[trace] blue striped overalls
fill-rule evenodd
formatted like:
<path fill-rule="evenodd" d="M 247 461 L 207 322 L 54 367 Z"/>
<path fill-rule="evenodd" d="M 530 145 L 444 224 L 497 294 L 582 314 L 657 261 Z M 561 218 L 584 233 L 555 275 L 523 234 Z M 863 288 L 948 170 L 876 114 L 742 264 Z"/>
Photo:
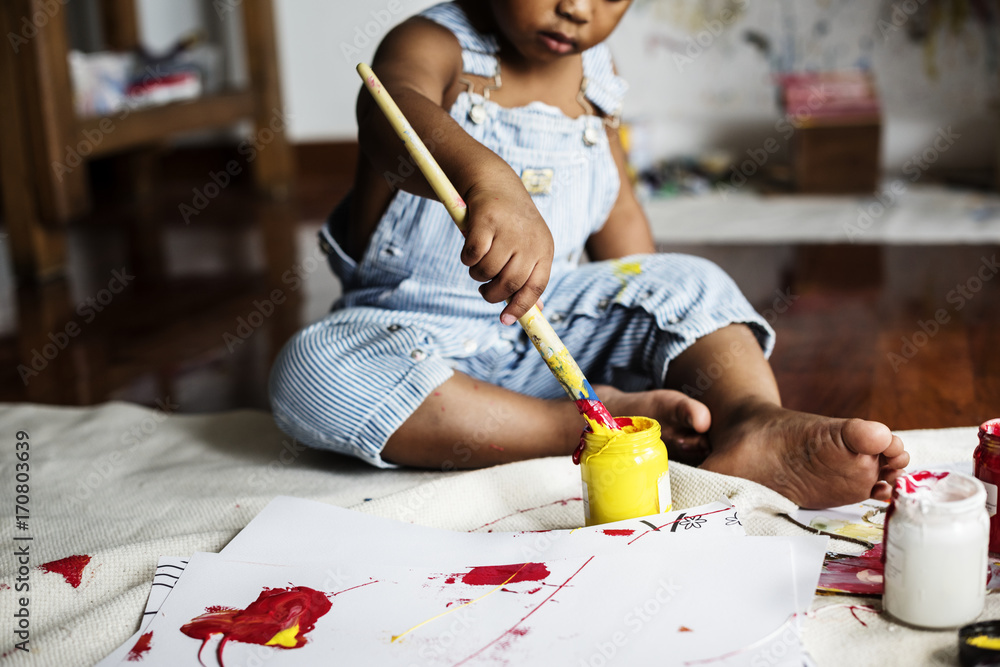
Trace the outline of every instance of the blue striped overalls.
<path fill-rule="evenodd" d="M 500 304 L 486 303 L 459 257 L 464 239 L 440 203 L 398 190 L 381 219 L 359 263 L 340 250 L 330 229 L 346 219 L 348 201 L 338 206 L 321 232 L 321 242 L 345 290 L 329 316 L 297 333 L 280 354 L 271 373 L 270 399 L 278 426 L 304 444 L 356 456 L 378 467 L 392 467 L 379 456 L 388 438 L 438 386 L 458 371 L 487 382 L 539 398 L 559 398 L 563 391 L 519 327 L 499 324 Z M 767 354 L 773 345 L 773 332 L 747 302 L 727 275 L 707 260 L 683 255 L 641 255 L 610 262 L 579 263 L 588 237 L 602 227 L 617 197 L 620 183 L 601 118 L 590 114 L 572 120 L 559 109 L 537 102 L 518 108 L 504 108 L 472 92 L 461 92 L 449 114 L 474 138 L 498 154 L 533 187 L 533 201 L 552 231 L 555 248 L 550 280 L 544 294 L 545 314 L 592 383 L 611 383 L 631 390 L 663 385 L 668 363 L 700 337 L 734 322 L 749 323 Z M 452 30 L 462 46 L 464 71 L 489 78 L 498 70 L 496 38 L 475 32 L 458 6 L 445 2 L 421 14 Z M 583 53 L 586 98 L 608 114 L 618 113 L 625 85 L 613 72 L 608 48 L 602 44 Z"/>

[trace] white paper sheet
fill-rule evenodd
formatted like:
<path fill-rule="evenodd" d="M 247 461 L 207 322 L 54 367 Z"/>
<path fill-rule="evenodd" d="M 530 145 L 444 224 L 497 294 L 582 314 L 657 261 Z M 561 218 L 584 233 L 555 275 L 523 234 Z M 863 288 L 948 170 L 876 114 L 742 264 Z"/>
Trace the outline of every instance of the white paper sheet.
<path fill-rule="evenodd" d="M 179 579 L 189 561 L 188 557 L 161 556 L 154 574 L 139 630 L 135 633 L 124 643 L 104 659 L 95 665 L 95 667 L 108 667 L 119 664 L 123 659 L 127 659 L 130 654 L 134 654 L 136 660 L 143 655 L 140 640 L 150 622 Z"/>
<path fill-rule="evenodd" d="M 502 560 L 475 561 L 462 568 L 389 565 L 359 561 L 278 566 L 232 560 L 221 554 L 197 554 L 146 632 L 153 632 L 143 665 L 197 665 L 201 641 L 180 632 L 181 626 L 204 614 L 207 608 L 245 609 L 266 589 L 306 587 L 326 593 L 332 607 L 318 619 L 302 647 L 289 649 L 229 639 L 221 651 L 225 664 L 356 664 L 587 664 L 705 664 L 748 665 L 761 661 L 768 637 L 783 641 L 781 664 L 802 664 L 797 632 L 780 638 L 797 606 L 791 545 L 783 539 L 715 537 L 672 541 L 671 548 L 657 551 L 629 549 L 617 553 L 544 560 L 528 580 L 514 579 L 500 588 L 471 576 L 477 566 L 500 565 Z M 214 665 L 222 635 L 210 637 L 201 655 L 206 665 Z M 395 642 L 392 638 L 453 608 L 451 612 L 413 630 Z"/>

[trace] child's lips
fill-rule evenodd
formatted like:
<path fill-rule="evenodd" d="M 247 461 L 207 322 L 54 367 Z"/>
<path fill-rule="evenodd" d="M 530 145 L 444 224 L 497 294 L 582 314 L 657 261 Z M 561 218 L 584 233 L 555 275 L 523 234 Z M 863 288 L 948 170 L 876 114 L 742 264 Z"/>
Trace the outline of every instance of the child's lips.
<path fill-rule="evenodd" d="M 572 52 L 576 49 L 576 41 L 561 32 L 549 31 L 544 31 L 539 33 L 539 38 L 545 48 L 557 54 L 564 54 Z"/>

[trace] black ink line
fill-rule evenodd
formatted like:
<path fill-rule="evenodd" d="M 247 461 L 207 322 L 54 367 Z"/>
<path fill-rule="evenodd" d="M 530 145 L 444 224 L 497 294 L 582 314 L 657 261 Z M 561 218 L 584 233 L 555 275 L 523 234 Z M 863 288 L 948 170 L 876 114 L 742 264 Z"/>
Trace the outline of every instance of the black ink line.
<path fill-rule="evenodd" d="M 653 524 L 645 520 L 640 521 L 640 522 L 648 526 L 654 531 L 659 531 L 659 528 Z"/>
<path fill-rule="evenodd" d="M 673 523 L 671 527 L 671 531 L 669 531 L 673 533 L 676 532 L 678 526 L 680 522 L 684 517 L 685 513 L 682 512 L 678 517 Z"/>
<path fill-rule="evenodd" d="M 152 582 L 152 586 L 164 586 L 168 588 L 173 588 L 173 585 L 172 585 L 165 583 L 154 582 L 153 584 Z"/>

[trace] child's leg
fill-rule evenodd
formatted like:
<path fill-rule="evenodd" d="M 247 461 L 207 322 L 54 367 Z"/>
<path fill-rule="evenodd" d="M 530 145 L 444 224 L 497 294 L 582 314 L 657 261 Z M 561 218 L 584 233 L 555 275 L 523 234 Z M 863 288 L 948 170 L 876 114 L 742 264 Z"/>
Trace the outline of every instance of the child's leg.
<path fill-rule="evenodd" d="M 438 387 L 390 437 L 382 453 L 383 459 L 397 464 L 448 469 L 481 467 L 537 457 L 568 455 L 577 447 L 585 423 L 573 403 L 566 399 L 548 400 L 530 397 L 495 386 L 456 372 L 454 376 Z M 678 432 L 688 430 L 688 425 L 693 423 L 706 430 L 709 422 L 708 409 L 700 402 L 675 391 L 646 392 L 635 394 L 611 391 L 607 403 L 613 414 L 655 414 L 667 432 L 675 425 Z M 638 395 L 643 397 L 642 405 L 648 412 L 624 412 Z"/>
<path fill-rule="evenodd" d="M 783 409 L 773 374 L 754 337 L 744 325 L 731 325 L 702 338 L 671 362 L 667 377 L 668 386 L 695 387 L 698 379 L 706 377 L 706 368 L 719 366 L 719 359 L 727 355 L 731 362 L 706 388 L 702 382 L 699 397 L 713 414 L 708 436 L 712 452 L 703 465 L 707 469 L 754 480 L 776 490 L 804 507 L 829 507 L 853 502 L 870 495 L 887 500 L 891 483 L 910 459 L 901 442 L 884 424 L 856 419 L 835 419 Z"/>

